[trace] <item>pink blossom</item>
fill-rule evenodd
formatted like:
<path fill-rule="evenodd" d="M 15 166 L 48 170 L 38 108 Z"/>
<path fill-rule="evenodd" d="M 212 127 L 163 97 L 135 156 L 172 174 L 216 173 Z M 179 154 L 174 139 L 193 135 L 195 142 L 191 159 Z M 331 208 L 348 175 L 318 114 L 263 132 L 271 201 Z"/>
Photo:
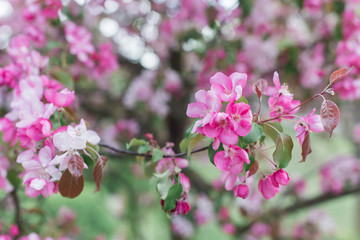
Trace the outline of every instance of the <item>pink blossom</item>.
<path fill-rule="evenodd" d="M 214 118 L 216 113 L 220 111 L 222 106 L 220 100 L 214 93 L 209 91 L 207 92 L 203 90 L 199 90 L 195 95 L 196 101 L 198 102 L 194 103 L 190 103 L 187 108 L 186 114 L 188 117 L 195 118 L 201 118 L 201 120 L 197 120 L 192 130 L 192 133 L 194 133 L 200 125 L 201 126 L 207 124 Z"/>
<path fill-rule="evenodd" d="M 217 149 L 219 145 L 218 146 L 219 142 L 220 142 L 226 145 L 232 145 L 236 144 L 238 139 L 238 135 L 234 132 L 235 128 L 231 117 L 226 113 L 220 112 L 221 113 L 217 113 L 210 123 L 201 128 L 201 133 L 211 138 L 215 138 L 215 140 L 213 146 L 214 149 Z"/>
<path fill-rule="evenodd" d="M 232 172 L 228 171 L 223 171 L 221 177 L 221 182 L 225 183 L 224 184 L 224 186 L 227 191 L 231 191 L 234 187 L 235 183 L 237 179 L 237 174 L 233 174 Z"/>
<path fill-rule="evenodd" d="M 170 212 L 174 212 L 175 215 L 183 214 L 186 215 L 191 209 L 191 207 L 189 203 L 185 201 L 179 200 L 176 203 L 176 208 Z"/>
<path fill-rule="evenodd" d="M 244 73 L 234 73 L 229 76 L 229 77 L 224 74 L 220 72 L 219 72 L 210 78 L 211 87 L 211 91 L 218 95 L 222 102 L 228 102 L 237 101 L 242 95 L 242 91 L 246 84 L 247 80 L 247 75 Z"/>
<path fill-rule="evenodd" d="M 225 151 L 219 151 L 215 154 L 214 158 L 214 162 L 217 168 L 223 171 L 228 171 L 234 174 L 239 174 L 242 172 L 243 168 L 243 163 L 245 162 L 249 164 L 250 164 L 249 158 L 247 152 L 240 148 L 239 146 L 235 145 L 230 145 L 229 147 L 225 146 L 224 147 Z"/>
<path fill-rule="evenodd" d="M 279 187 L 279 185 L 283 185 L 283 186 L 287 185 L 290 179 L 289 178 L 288 174 L 285 170 L 281 169 L 279 169 L 270 176 L 272 177 L 271 179 L 274 186 Z"/>
<path fill-rule="evenodd" d="M 119 65 L 116 56 L 114 53 L 113 47 L 111 43 L 104 43 L 100 45 L 98 51 L 94 52 L 92 56 L 93 61 L 95 62 L 95 66 L 93 70 L 93 75 L 95 79 L 100 80 L 105 77 L 106 77 L 119 68 Z"/>
<path fill-rule="evenodd" d="M 271 110 L 269 114 L 269 116 L 273 118 L 283 116 L 283 114 L 290 115 L 296 113 L 298 110 L 298 108 L 291 110 L 300 104 L 300 101 L 296 100 L 293 100 L 292 97 L 286 97 L 285 95 L 281 95 L 278 97 L 270 97 L 268 100 L 268 104 Z M 290 116 L 284 116 L 284 118 L 293 118 Z M 277 120 L 280 121 L 280 120 L 281 119 Z"/>
<path fill-rule="evenodd" d="M 233 193 L 235 197 L 237 197 L 245 199 L 248 197 L 249 193 L 249 187 L 247 185 L 243 184 L 240 184 L 234 187 L 236 188 L 233 189 Z"/>
<path fill-rule="evenodd" d="M 314 113 L 316 109 L 314 108 L 310 114 L 308 116 L 300 118 L 295 125 L 296 138 L 299 140 L 301 146 L 302 145 L 306 135 L 309 131 L 318 132 L 320 132 L 324 131 L 324 128 L 320 118 L 320 115 L 314 114 Z"/>
<path fill-rule="evenodd" d="M 95 49 L 91 42 L 92 35 L 91 34 L 88 30 L 81 26 L 78 26 L 72 22 L 68 22 L 65 26 L 65 36 L 67 41 L 70 45 L 70 53 L 74 55 L 76 55 L 80 62 L 84 63 L 88 66 L 92 66 L 93 64 L 92 60 L 90 59 L 90 55 L 94 53 Z"/>
<path fill-rule="evenodd" d="M 252 115 L 249 105 L 245 103 L 241 102 L 239 103 L 231 102 L 226 108 L 226 113 L 230 115 L 231 119 L 230 119 L 234 125 L 235 133 L 240 136 L 245 136 L 251 131 Z"/>
<path fill-rule="evenodd" d="M 35 122 L 31 124 L 31 126 L 25 129 L 26 133 L 26 135 L 30 138 L 35 141 L 39 141 L 51 135 L 52 124 L 51 123 L 48 119 L 42 118 L 38 118 Z"/>
<path fill-rule="evenodd" d="M 265 95 L 272 97 L 276 97 L 281 96 L 292 97 L 293 95 L 293 94 L 289 92 L 288 87 L 286 84 L 281 85 L 279 78 L 279 74 L 276 72 L 274 72 L 273 79 L 274 87 L 268 86 L 264 92 L 264 96 Z"/>
<path fill-rule="evenodd" d="M 66 107 L 70 105 L 73 101 L 75 97 L 75 93 L 74 91 L 70 91 L 66 88 L 58 92 L 53 89 L 48 89 L 44 91 L 44 96 L 46 100 L 50 103 L 52 103 L 57 106 L 60 107 Z"/>
<path fill-rule="evenodd" d="M 25 185 L 26 183 L 25 191 L 26 195 L 32 198 L 37 196 L 41 194 L 46 198 L 48 197 L 46 196 L 52 196 L 52 194 L 57 192 L 57 183 L 53 182 L 49 182 L 42 178 L 31 178 L 24 182 Z"/>
<path fill-rule="evenodd" d="M 44 146 L 39 152 L 39 153 L 35 159 L 22 162 L 22 164 L 25 169 L 25 173 L 23 177 L 24 183 L 28 181 L 28 179 L 43 178 L 48 181 L 52 181 L 51 182 L 60 180 L 61 175 L 62 175 L 60 171 L 55 167 L 49 164 L 52 159 L 54 155 L 54 152 L 52 152 L 51 148 L 47 146 Z"/>
<path fill-rule="evenodd" d="M 265 197 L 263 198 L 269 199 L 274 197 L 280 190 L 278 187 L 274 186 L 271 176 L 266 176 L 268 177 L 262 178 L 259 181 L 258 189 L 262 194 Z"/>
<path fill-rule="evenodd" d="M 190 190 L 190 182 L 189 178 L 182 173 L 179 173 L 179 176 L 180 182 L 185 192 L 188 193 Z"/>

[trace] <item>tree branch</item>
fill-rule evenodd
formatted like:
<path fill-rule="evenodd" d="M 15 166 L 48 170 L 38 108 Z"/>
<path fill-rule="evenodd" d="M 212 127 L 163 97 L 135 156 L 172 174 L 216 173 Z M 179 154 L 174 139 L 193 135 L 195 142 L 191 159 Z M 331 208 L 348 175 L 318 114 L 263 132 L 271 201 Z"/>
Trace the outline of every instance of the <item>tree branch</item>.
<path fill-rule="evenodd" d="M 152 154 L 148 154 L 144 153 L 144 154 L 139 153 L 126 150 L 114 147 L 111 146 L 106 144 L 100 143 L 99 146 L 105 148 L 109 149 L 119 154 L 133 156 L 139 156 L 152 158 Z M 178 157 L 182 157 L 187 156 L 188 152 L 183 152 L 185 153 L 180 153 L 164 155 L 163 157 L 167 158 Z M 204 151 L 208 149 L 208 146 L 191 151 L 190 154 L 191 154 Z"/>
<path fill-rule="evenodd" d="M 12 197 L 15 208 L 15 222 L 19 229 L 21 235 L 23 229 L 22 228 L 22 224 L 21 213 L 20 202 L 17 193 L 17 189 L 15 188 L 10 194 L 11 198 Z"/>
<path fill-rule="evenodd" d="M 278 218 L 285 215 L 295 212 L 304 208 L 315 206 L 317 204 L 319 204 L 352 194 L 355 194 L 360 193 L 360 185 L 356 187 L 345 191 L 339 194 L 327 193 L 324 194 L 313 198 L 298 202 L 294 203 L 294 204 L 289 206 L 282 209 L 280 209 L 276 208 L 271 210 L 266 213 L 260 218 L 254 220 L 248 224 L 240 227 L 238 227 L 237 232 L 239 234 L 243 234 L 249 230 L 253 224 L 259 221 L 264 218 Z"/>

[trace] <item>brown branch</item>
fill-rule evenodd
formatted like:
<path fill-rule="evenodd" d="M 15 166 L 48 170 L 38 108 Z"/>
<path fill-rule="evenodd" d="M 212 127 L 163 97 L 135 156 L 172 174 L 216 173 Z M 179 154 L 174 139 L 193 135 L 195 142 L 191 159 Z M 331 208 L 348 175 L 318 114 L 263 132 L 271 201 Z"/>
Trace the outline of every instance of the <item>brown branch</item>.
<path fill-rule="evenodd" d="M 109 149 L 119 154 L 133 156 L 139 156 L 152 158 L 152 154 L 148 154 L 144 153 L 144 154 L 139 153 L 126 150 L 114 147 L 111 146 L 106 144 L 100 143 L 99 146 L 105 148 Z M 178 157 L 182 157 L 187 156 L 188 152 L 183 152 L 185 153 L 180 153 L 164 155 L 163 157 L 167 158 Z M 208 146 L 191 151 L 190 154 L 191 154 L 204 151 L 208 149 Z"/>
<path fill-rule="evenodd" d="M 10 195 L 13 200 L 13 201 L 15 208 L 15 217 L 14 215 L 16 225 L 18 226 L 20 233 L 21 236 L 22 230 L 23 230 L 22 227 L 21 210 L 20 203 L 17 193 L 17 189 L 15 188 L 10 194 Z"/>
<path fill-rule="evenodd" d="M 278 218 L 285 215 L 293 213 L 304 208 L 305 208 L 330 201 L 335 199 L 349 195 L 354 194 L 360 193 L 360 185 L 356 187 L 345 191 L 339 194 L 327 193 L 324 194 L 313 198 L 302 201 L 297 202 L 292 205 L 289 206 L 282 209 L 278 209 L 276 208 L 271 210 L 266 213 L 260 218 L 254 220 L 248 224 L 240 227 L 238 227 L 237 232 L 239 234 L 243 234 L 249 230 L 253 224 L 259 221 L 264 218 Z"/>

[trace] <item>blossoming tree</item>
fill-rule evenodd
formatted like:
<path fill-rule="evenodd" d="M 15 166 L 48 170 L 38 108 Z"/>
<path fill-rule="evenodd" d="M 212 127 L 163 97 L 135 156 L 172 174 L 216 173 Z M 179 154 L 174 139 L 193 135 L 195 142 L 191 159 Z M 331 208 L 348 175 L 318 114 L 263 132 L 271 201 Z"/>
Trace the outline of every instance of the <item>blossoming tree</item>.
<path fill-rule="evenodd" d="M 291 232 L 281 225 L 284 216 L 295 211 L 359 191 L 360 163 L 355 156 L 340 156 L 324 164 L 320 170 L 322 192 L 311 198 L 304 198 L 306 181 L 300 170 L 292 176 L 287 169 L 289 165 L 305 165 L 311 169 L 310 154 L 317 151 L 317 141 L 335 141 L 333 136 L 347 135 L 341 124 L 348 123 L 349 132 L 354 132 L 354 144 L 359 142 L 359 127 L 355 127 L 359 114 L 340 103 L 347 119 L 341 120 L 338 98 L 353 101 L 360 98 L 359 71 L 360 2 L 356 0 L 338 1 L 332 0 L 277 1 L 165 0 L 0 0 L 0 133 L 0 189 L 4 197 L 0 204 L 4 217 L 0 216 L 0 239 L 77 239 L 82 233 L 74 226 L 76 215 L 66 207 L 59 210 L 58 217 L 52 219 L 51 231 L 42 231 L 38 224 L 27 222 L 35 213 L 22 204 L 30 198 L 47 199 L 58 193 L 63 198 L 75 199 L 84 192 L 84 186 L 94 181 L 96 193 L 105 188 L 109 193 L 118 193 L 125 188 L 129 208 L 131 232 L 120 235 L 127 239 L 139 239 L 141 234 L 137 228 L 136 215 L 142 198 L 146 198 L 146 205 L 161 208 L 168 221 L 173 239 L 192 238 L 199 227 L 214 220 L 225 234 L 232 236 L 245 235 L 245 239 L 321 239 L 323 235 L 332 234 L 331 221 L 324 212 L 310 212 L 308 218 L 295 223 Z M 277 194 L 286 200 L 270 208 L 266 206 Z M 191 166 L 197 162 L 203 164 L 200 171 Z M 206 179 L 208 169 L 216 175 Z M 235 212 L 241 217 L 240 223 L 233 216 Z M 97 240 L 109 237 L 98 233 Z M 319 136 L 315 142 L 311 131 Z M 333 132 L 339 124 L 341 130 Z"/>

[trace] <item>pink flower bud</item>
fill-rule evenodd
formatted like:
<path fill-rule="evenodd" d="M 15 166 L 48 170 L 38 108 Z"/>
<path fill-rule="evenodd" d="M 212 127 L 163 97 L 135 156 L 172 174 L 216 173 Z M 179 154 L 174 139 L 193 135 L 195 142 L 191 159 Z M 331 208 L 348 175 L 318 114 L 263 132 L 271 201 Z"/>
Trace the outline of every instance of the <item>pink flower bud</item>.
<path fill-rule="evenodd" d="M 175 210 L 172 210 L 172 212 L 174 211 L 176 215 L 180 214 L 184 214 L 185 215 L 191 210 L 191 206 L 187 202 L 183 201 L 177 201 Z"/>
<path fill-rule="evenodd" d="M 260 179 L 258 187 L 258 189 L 262 194 L 265 197 L 263 198 L 269 199 L 274 197 L 280 190 L 277 186 L 274 186 L 273 182 L 271 179 L 272 177 L 270 176 L 268 176 L 265 178 Z"/>
<path fill-rule="evenodd" d="M 11 235 L 14 237 L 18 236 L 20 231 L 19 230 L 18 226 L 16 225 L 11 225 L 9 230 Z"/>
<path fill-rule="evenodd" d="M 233 193 L 235 197 L 239 197 L 245 199 L 247 198 L 249 194 L 249 190 L 248 186 L 244 184 L 239 184 L 241 185 L 238 185 L 234 188 Z"/>
<path fill-rule="evenodd" d="M 59 92 L 58 92 L 53 89 L 46 89 L 44 93 L 45 98 L 48 102 L 60 107 L 66 107 L 70 105 L 73 101 L 75 97 L 75 95 L 74 91 L 69 91 L 68 89 L 64 89 Z"/>
<path fill-rule="evenodd" d="M 288 184 L 289 180 L 289 178 L 288 174 L 285 170 L 281 169 L 279 169 L 279 170 L 273 173 L 272 176 L 272 181 L 274 185 L 274 186 L 278 187 L 279 184 L 284 186 Z"/>

